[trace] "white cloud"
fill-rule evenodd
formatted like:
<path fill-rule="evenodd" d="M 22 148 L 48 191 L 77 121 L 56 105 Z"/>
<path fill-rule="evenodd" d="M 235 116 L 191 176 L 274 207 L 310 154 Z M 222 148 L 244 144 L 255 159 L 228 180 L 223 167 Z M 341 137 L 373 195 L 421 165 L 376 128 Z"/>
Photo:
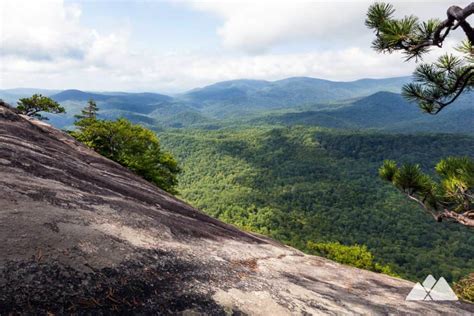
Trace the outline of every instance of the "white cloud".
<path fill-rule="evenodd" d="M 75 60 L 64 60 L 53 63 L 46 63 L 42 61 L 27 61 L 14 57 L 9 58 L 3 71 L 9 82 L 22 86 L 36 86 L 39 81 L 42 88 L 75 88 L 93 90 L 119 90 L 180 91 L 219 81 L 243 78 L 274 80 L 292 76 L 308 76 L 339 80 L 350 80 L 365 77 L 381 77 L 405 75 L 411 71 L 412 65 L 404 63 L 399 56 L 395 55 L 381 57 L 369 49 L 364 50 L 354 47 L 342 50 L 305 53 L 300 53 L 233 56 L 171 55 L 152 55 L 126 56 L 122 64 L 111 67 L 88 66 L 83 62 Z"/>
<path fill-rule="evenodd" d="M 333 37 L 340 36 L 342 40 L 352 37 L 363 27 L 363 23 L 354 24 L 354 20 L 361 20 L 361 15 L 357 13 L 367 9 L 367 4 L 338 3 L 306 1 L 262 1 L 258 2 L 252 1 L 240 1 L 236 2 L 230 1 L 209 1 L 203 2 L 197 1 L 192 3 L 196 9 L 216 14 L 223 19 L 223 23 L 217 31 L 225 47 L 232 49 L 241 49 L 253 53 L 263 52 L 275 44 L 279 44 L 300 39 L 329 40 Z"/>
<path fill-rule="evenodd" d="M 274 0 L 207 1 L 189 0 L 190 5 L 198 10 L 215 14 L 223 20 L 222 24 L 217 31 L 222 40 L 223 45 L 230 49 L 239 49 L 251 53 L 262 53 L 278 45 L 283 45 L 300 40 L 310 40 L 323 46 L 328 43 L 350 46 L 356 44 L 367 44 L 371 35 L 364 25 L 365 15 L 369 5 L 373 2 L 368 0 L 324 1 L 292 0 L 286 1 Z M 398 16 L 414 14 L 422 19 L 426 19 L 435 17 L 444 18 L 446 10 L 452 4 L 452 0 L 430 1 L 407 1 L 393 0 L 389 1 L 396 7 Z M 458 4 L 463 6 L 470 3 L 470 0 L 460 0 Z"/>
<path fill-rule="evenodd" d="M 81 86 L 88 75 L 98 72 L 103 76 L 109 76 L 129 62 L 128 58 L 131 52 L 128 42 L 130 33 L 126 30 L 118 30 L 114 33 L 103 34 L 94 29 L 84 27 L 80 24 L 81 10 L 77 4 L 71 3 L 66 3 L 62 0 L 3 0 L 0 4 L 1 27 L 0 32 L 0 87 L 27 86 L 47 86 L 53 88 L 62 88 L 66 85 L 73 86 Z M 90 88 L 100 88 L 100 81 L 94 86 L 86 85 Z M 61 80 L 67 77 L 69 80 Z"/>
<path fill-rule="evenodd" d="M 78 58 L 82 58 L 89 43 L 93 40 L 91 32 L 84 32 L 84 29 L 80 28 L 78 23 L 81 12 L 77 6 L 72 5 L 66 6 L 60 1 L 24 1 L 20 0 L 14 1 L 6 0 L 1 3 L 2 28 L 3 30 L 0 34 L 1 55 L 19 55 L 32 60 L 52 60 L 59 57 Z"/>
<path fill-rule="evenodd" d="M 102 67 L 108 63 L 109 58 L 126 51 L 128 33 L 122 30 L 109 34 L 101 34 L 96 30 L 86 28 L 80 25 L 81 9 L 77 4 L 66 3 L 62 0 L 38 0 L 34 1 L 18 0 L 3 0 L 0 5 L 0 9 L 2 28 L 0 34 L 0 57 L 6 58 L 11 57 L 19 57 L 26 61 L 51 62 L 61 62 L 65 60 L 73 60 L 84 61 L 91 66 L 96 64 Z"/>
<path fill-rule="evenodd" d="M 414 63 L 404 63 L 400 55 L 379 55 L 372 51 L 367 42 L 360 44 L 361 36 L 353 37 L 360 32 L 370 38 L 371 34 L 362 26 L 367 3 L 351 5 L 344 3 L 299 2 L 295 5 L 279 3 L 274 6 L 252 5 L 245 2 L 219 2 L 193 3 L 193 7 L 218 14 L 224 19 L 218 31 L 225 46 L 233 49 L 222 52 L 219 48 L 205 54 L 194 52 L 178 52 L 172 53 L 136 50 L 131 43 L 134 34 L 130 30 L 122 29 L 107 34 L 81 25 L 81 7 L 59 0 L 31 1 L 5 0 L 0 3 L 1 16 L 0 43 L 0 88 L 35 87 L 56 89 L 75 88 L 89 90 L 109 90 L 177 92 L 218 81 L 245 78 L 274 80 L 292 76 L 307 76 L 338 80 L 351 80 L 363 77 L 389 77 L 409 74 L 414 67 Z M 327 43 L 328 32 L 333 39 L 332 44 L 302 52 L 298 51 L 275 52 L 272 47 L 286 44 L 296 39 Z M 343 12 L 342 17 L 335 18 L 337 12 Z M 246 52 L 266 52 L 258 54 L 248 54 L 241 51 Z M 445 9 L 445 3 L 435 5 Z"/>

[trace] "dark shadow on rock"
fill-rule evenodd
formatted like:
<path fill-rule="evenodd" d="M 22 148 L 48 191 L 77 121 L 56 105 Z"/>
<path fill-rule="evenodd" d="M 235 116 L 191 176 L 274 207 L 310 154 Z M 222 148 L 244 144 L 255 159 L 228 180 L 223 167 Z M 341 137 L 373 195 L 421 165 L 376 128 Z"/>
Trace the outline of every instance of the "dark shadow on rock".
<path fill-rule="evenodd" d="M 70 314 L 91 315 L 120 314 L 173 315 L 188 310 L 211 315 L 227 315 L 222 307 L 214 302 L 210 291 L 198 291 L 193 288 L 201 282 L 210 283 L 214 282 L 211 268 L 179 258 L 175 254 L 151 249 L 135 259 L 126 261 L 116 267 L 97 270 L 90 267 L 90 272 L 82 272 L 57 262 L 43 262 L 37 258 L 26 261 L 10 261 L 0 268 L 0 315 L 17 314 L 45 314 L 49 312 L 56 314 Z M 237 311 L 232 311 L 234 315 L 241 314 Z"/>

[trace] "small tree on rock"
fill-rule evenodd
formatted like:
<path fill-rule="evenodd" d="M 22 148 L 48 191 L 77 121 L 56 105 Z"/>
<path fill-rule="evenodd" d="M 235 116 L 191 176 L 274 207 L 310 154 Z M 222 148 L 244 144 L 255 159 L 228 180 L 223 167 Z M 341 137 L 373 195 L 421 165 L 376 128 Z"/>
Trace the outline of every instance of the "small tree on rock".
<path fill-rule="evenodd" d="M 58 114 L 59 113 L 65 113 L 65 109 L 60 104 L 48 97 L 44 96 L 40 94 L 35 94 L 31 97 L 27 98 L 21 98 L 18 102 L 17 110 L 22 114 L 42 120 L 48 120 L 48 118 L 41 115 L 40 112 L 45 112 Z"/>
<path fill-rule="evenodd" d="M 172 193 L 176 193 L 177 180 L 177 175 L 180 171 L 178 164 L 171 154 L 162 150 L 158 138 L 154 132 L 139 125 L 133 124 L 127 120 L 122 118 L 115 121 L 91 119 L 77 131 L 73 131 L 71 135 L 103 156 L 115 161 L 131 170 L 145 179 L 153 183 L 165 191 Z M 80 122 L 87 122 L 87 119 Z"/>

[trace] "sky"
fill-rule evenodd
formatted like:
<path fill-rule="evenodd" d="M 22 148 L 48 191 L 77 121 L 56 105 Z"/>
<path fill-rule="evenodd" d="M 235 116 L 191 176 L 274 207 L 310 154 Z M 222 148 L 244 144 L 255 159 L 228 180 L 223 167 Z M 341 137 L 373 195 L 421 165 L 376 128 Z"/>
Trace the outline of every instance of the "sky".
<path fill-rule="evenodd" d="M 416 62 L 404 62 L 400 54 L 378 54 L 371 49 L 372 31 L 364 26 L 365 14 L 371 1 L 252 0 L 215 1 L 173 0 L 150 1 L 140 0 L 86 0 L 82 1 L 64 0 L 1 0 L 0 5 L 0 89 L 24 87 L 51 89 L 79 89 L 93 91 L 141 91 L 175 93 L 225 80 L 242 79 L 278 80 L 299 75 L 341 81 L 348 81 L 363 78 L 379 78 L 409 75 L 416 66 Z M 444 18 L 446 10 L 454 0 L 424 1 L 391 1 L 397 10 L 396 16 L 414 14 L 421 18 Z M 453 47 L 458 39 L 455 35 L 443 48 L 432 53 L 425 61 L 431 61 L 445 50 Z M 454 3 L 463 7 L 471 1 L 467 0 Z"/>

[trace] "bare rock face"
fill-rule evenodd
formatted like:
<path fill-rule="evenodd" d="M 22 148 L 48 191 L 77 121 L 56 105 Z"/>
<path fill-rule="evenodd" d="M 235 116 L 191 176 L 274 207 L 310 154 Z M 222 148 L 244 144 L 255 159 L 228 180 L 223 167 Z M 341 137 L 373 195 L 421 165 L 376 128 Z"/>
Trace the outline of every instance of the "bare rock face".
<path fill-rule="evenodd" d="M 10 313 L 97 314 L 124 313 L 143 314 L 278 315 L 321 314 L 469 314 L 474 312 L 474 305 L 458 302 L 406 302 L 405 298 L 414 284 L 407 281 L 345 266 L 319 257 L 309 256 L 265 237 L 241 231 L 212 218 L 152 185 L 119 165 L 93 152 L 66 134 L 44 123 L 23 117 L 4 105 L 0 105 L 0 316 Z"/>

